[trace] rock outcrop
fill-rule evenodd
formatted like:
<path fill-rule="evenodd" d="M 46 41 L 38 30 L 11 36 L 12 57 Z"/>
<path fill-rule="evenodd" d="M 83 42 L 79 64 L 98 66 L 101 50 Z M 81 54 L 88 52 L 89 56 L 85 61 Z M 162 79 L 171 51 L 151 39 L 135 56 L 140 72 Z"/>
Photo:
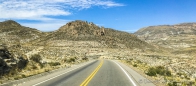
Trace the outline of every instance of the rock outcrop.
<path fill-rule="evenodd" d="M 25 66 L 26 68 L 26 66 L 28 62 L 28 60 L 23 58 L 24 57 L 15 58 L 12 56 L 6 47 L 1 45 L 0 48 L 0 76 L 5 75 L 3 74 L 7 74 L 11 71 L 18 69 L 23 69 Z"/>
<path fill-rule="evenodd" d="M 104 34 L 104 30 L 103 26 L 101 29 L 99 26 L 97 26 L 94 24 L 90 22 L 78 20 L 70 22 L 65 25 L 61 27 L 59 27 L 61 28 L 56 31 L 61 32 L 66 32 L 67 34 L 80 36 L 85 35 L 102 35 Z"/>

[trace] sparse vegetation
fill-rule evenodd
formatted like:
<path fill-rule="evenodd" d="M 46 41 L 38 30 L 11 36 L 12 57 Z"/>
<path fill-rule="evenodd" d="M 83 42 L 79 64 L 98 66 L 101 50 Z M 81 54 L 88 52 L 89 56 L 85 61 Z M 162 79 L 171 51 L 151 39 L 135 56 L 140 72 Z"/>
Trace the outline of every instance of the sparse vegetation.
<path fill-rule="evenodd" d="M 190 71 L 195 70 L 193 69 L 191 70 L 190 69 L 188 75 L 186 71 L 178 71 L 181 70 L 185 70 L 187 69 L 182 67 L 184 64 L 183 61 L 187 60 L 189 61 L 191 61 L 186 58 L 182 57 L 175 57 L 177 56 L 170 57 L 163 55 L 159 54 L 159 55 L 149 55 L 143 54 L 145 55 L 138 55 L 137 54 L 136 59 L 134 55 L 130 55 L 133 57 L 127 60 L 122 61 L 125 62 L 129 65 L 132 65 L 133 68 L 136 63 L 137 65 L 137 67 L 134 67 L 144 72 L 142 73 L 148 75 L 149 79 L 156 80 L 162 79 L 164 78 L 165 83 L 161 83 L 161 82 L 155 85 L 159 85 L 158 86 L 163 84 L 165 85 L 172 86 L 176 86 L 177 83 L 177 86 L 195 85 L 195 78 L 191 78 Z M 182 61 L 181 66 L 180 66 L 178 65 L 181 63 L 176 63 L 180 61 Z M 171 64 L 177 65 L 178 66 L 168 65 Z M 177 61 L 173 59 L 178 59 Z M 180 67 L 181 68 L 179 70 L 178 67 Z M 192 58 L 189 59 L 193 60 Z M 185 65 L 187 68 L 188 66 Z M 166 63 L 161 63 L 164 62 Z M 164 65 L 159 65 L 162 64 Z M 194 67 L 189 67 L 192 68 Z M 183 60 L 184 58 L 185 60 Z M 179 72 L 176 72 L 177 71 Z"/>
<path fill-rule="evenodd" d="M 163 67 L 164 66 L 158 66 L 156 67 L 152 67 L 148 68 L 147 72 L 146 73 L 147 75 L 152 76 L 157 76 L 157 74 L 161 75 L 162 76 L 171 76 L 171 72 Z"/>
<path fill-rule="evenodd" d="M 58 62 L 49 62 L 48 64 L 51 66 L 55 66 L 62 65 Z"/>
<path fill-rule="evenodd" d="M 134 64 L 133 67 L 137 67 L 137 64 Z"/>
<path fill-rule="evenodd" d="M 86 57 L 82 58 L 82 60 L 89 60 L 87 59 L 89 58 Z"/>
<path fill-rule="evenodd" d="M 172 82 L 167 84 L 169 86 L 178 86 L 177 83 L 178 82 Z"/>
<path fill-rule="evenodd" d="M 71 58 L 67 61 L 70 62 L 75 62 L 75 58 Z"/>
<path fill-rule="evenodd" d="M 41 57 L 39 54 L 35 54 L 31 56 L 30 60 L 35 61 L 33 62 L 41 63 L 42 58 Z"/>

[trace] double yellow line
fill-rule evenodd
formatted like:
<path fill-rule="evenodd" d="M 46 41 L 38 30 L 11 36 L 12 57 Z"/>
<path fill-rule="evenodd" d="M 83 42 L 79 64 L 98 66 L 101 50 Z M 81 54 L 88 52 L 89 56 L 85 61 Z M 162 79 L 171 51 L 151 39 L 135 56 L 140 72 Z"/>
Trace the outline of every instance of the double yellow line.
<path fill-rule="evenodd" d="M 103 59 L 98 66 L 90 75 L 91 76 L 88 76 L 85 80 L 80 86 L 87 86 L 88 84 L 98 71 L 101 67 L 103 63 Z"/>

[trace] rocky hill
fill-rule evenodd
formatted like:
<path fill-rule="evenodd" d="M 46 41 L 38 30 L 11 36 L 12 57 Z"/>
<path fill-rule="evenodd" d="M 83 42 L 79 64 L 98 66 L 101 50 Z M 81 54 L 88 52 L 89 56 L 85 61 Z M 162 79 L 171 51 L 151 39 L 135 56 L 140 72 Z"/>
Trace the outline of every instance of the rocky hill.
<path fill-rule="evenodd" d="M 18 23 L 12 20 L 6 20 L 8 21 L 0 22 L 0 43 L 4 43 L 8 45 L 11 44 L 23 44 L 31 41 L 32 40 L 39 38 L 43 35 L 44 35 L 44 33 L 32 28 L 27 27 L 23 26 L 22 26 Z"/>
<path fill-rule="evenodd" d="M 161 46 L 164 48 L 165 48 L 170 52 L 170 56 L 169 54 L 163 54 L 159 56 L 150 56 L 146 57 L 144 56 L 140 61 L 145 62 L 141 60 L 145 59 L 143 58 L 150 60 L 148 59 L 152 58 L 151 61 L 147 61 L 146 63 L 153 65 L 158 65 L 163 66 L 170 70 L 172 73 L 172 79 L 167 79 L 169 82 L 166 83 L 173 83 L 177 82 L 179 86 L 184 85 L 191 85 L 189 84 L 195 82 L 196 74 L 196 68 L 195 64 L 196 58 L 196 23 L 181 23 L 183 24 L 169 25 L 152 26 L 144 28 L 143 28 L 134 33 L 136 35 L 142 40 L 145 41 L 150 44 Z M 167 55 L 166 57 L 168 58 L 164 59 L 163 58 L 165 57 L 162 56 Z M 157 58 L 161 61 L 156 60 L 154 59 Z M 186 76 L 190 78 L 184 78 L 184 76 Z M 180 74 L 185 74 L 183 75 Z M 183 82 L 185 81 L 186 83 Z"/>
<path fill-rule="evenodd" d="M 37 43 L 47 44 L 51 46 L 58 46 L 67 45 L 71 44 L 69 43 L 70 41 L 75 42 L 75 46 L 79 46 L 77 44 L 81 42 L 86 42 L 85 44 L 86 47 L 86 43 L 90 46 L 93 47 L 97 47 L 116 48 L 130 48 L 135 49 L 133 48 L 142 49 L 153 49 L 154 47 L 143 41 L 142 41 L 135 36 L 135 35 L 125 32 L 123 32 L 115 30 L 108 28 L 101 27 L 97 26 L 94 24 L 93 23 L 84 21 L 77 20 L 68 23 L 56 31 L 55 31 L 43 38 Z M 58 42 L 58 43 L 55 42 L 59 41 Z M 82 46 L 81 43 L 80 45 Z M 74 44 L 73 42 L 72 44 Z M 60 41 L 62 42 L 59 42 Z"/>
<path fill-rule="evenodd" d="M 164 47 L 176 49 L 188 48 L 189 47 L 196 46 L 196 23 L 181 23 L 183 24 L 171 25 L 154 26 L 143 28 L 134 33 L 135 34 L 141 39 L 149 43 L 152 43 L 163 46 Z"/>
<path fill-rule="evenodd" d="M 11 76 L 15 74 L 17 74 L 17 72 L 25 68 L 27 65 L 29 61 L 28 60 L 26 53 L 32 50 L 33 48 L 30 46 L 24 46 L 31 41 L 36 39 L 39 38 L 45 34 L 45 33 L 39 31 L 35 29 L 23 26 L 16 22 L 12 20 L 6 20 L 8 21 L 0 22 L 0 77 L 1 79 L 2 75 L 7 75 Z"/>

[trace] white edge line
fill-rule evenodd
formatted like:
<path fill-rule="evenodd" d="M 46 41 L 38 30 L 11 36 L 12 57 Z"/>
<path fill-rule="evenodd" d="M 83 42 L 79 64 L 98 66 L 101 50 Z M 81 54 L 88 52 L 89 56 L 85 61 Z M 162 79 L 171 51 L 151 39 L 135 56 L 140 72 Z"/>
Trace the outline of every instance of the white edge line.
<path fill-rule="evenodd" d="M 46 82 L 62 75 L 72 71 L 76 69 L 86 65 L 92 62 L 86 63 L 87 64 L 82 65 L 75 68 L 74 68 L 66 72 L 58 75 L 60 75 L 55 76 L 48 79 L 38 83 L 31 86 L 36 86 L 45 82 Z M 93 62 L 93 61 L 92 61 Z"/>
<path fill-rule="evenodd" d="M 128 74 L 119 64 L 114 61 L 121 69 L 125 74 L 128 78 L 133 84 L 135 86 L 137 86 L 130 76 Z"/>

